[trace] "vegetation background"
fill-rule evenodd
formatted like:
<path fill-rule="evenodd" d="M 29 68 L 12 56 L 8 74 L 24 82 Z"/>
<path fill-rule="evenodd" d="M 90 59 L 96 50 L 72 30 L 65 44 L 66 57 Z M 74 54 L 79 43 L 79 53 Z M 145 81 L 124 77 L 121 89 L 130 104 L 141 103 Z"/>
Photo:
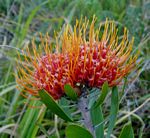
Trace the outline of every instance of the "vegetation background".
<path fill-rule="evenodd" d="M 139 60 L 143 60 L 139 67 L 139 72 L 134 80 L 126 85 L 122 101 L 121 102 L 118 119 L 118 123 L 115 128 L 113 138 L 117 137 L 124 123 L 128 120 L 132 120 L 133 130 L 134 128 L 135 137 L 150 138 L 150 92 L 150 20 L 150 1 L 146 0 L 46 0 L 48 1 L 40 0 L 0 0 L 0 138 L 43 138 L 47 137 L 52 138 L 62 138 L 64 137 L 66 122 L 51 114 L 41 102 L 30 100 L 30 96 L 26 98 L 22 97 L 16 87 L 16 82 L 13 74 L 16 73 L 16 67 L 17 53 L 27 45 L 33 37 L 39 40 L 38 34 L 40 31 L 44 35 L 47 31 L 50 35 L 53 42 L 54 38 L 54 30 L 58 31 L 67 23 L 74 25 L 76 18 L 78 19 L 82 16 L 85 16 L 91 20 L 94 13 L 97 17 L 99 22 L 101 21 L 105 21 L 106 17 L 113 19 L 120 28 L 126 26 L 129 31 L 129 35 L 135 37 L 134 49 L 140 48 L 140 55 Z M 110 106 L 109 104 L 110 99 L 108 97 L 104 106 L 103 104 L 103 111 L 107 117 Z M 123 120 L 124 115 L 129 116 Z M 134 72 L 131 76 L 135 76 Z"/>

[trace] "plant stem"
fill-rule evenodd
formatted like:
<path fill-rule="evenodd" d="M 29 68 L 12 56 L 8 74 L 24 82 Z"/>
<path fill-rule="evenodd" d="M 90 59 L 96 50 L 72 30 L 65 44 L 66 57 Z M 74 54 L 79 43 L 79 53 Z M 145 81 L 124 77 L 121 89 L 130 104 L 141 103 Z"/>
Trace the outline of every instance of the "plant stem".
<path fill-rule="evenodd" d="M 78 107 L 81 112 L 84 122 L 85 127 L 90 131 L 93 136 L 93 138 L 95 138 L 95 134 L 91 119 L 90 112 L 90 110 L 88 108 L 88 100 L 87 96 L 85 96 L 81 95 L 80 99 L 78 101 Z"/>

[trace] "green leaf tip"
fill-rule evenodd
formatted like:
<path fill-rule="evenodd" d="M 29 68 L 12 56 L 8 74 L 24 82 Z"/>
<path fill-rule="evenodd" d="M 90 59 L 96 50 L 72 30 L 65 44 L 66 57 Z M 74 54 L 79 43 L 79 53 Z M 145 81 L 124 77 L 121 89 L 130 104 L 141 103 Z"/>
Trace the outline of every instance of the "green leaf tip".
<path fill-rule="evenodd" d="M 72 125 L 69 125 L 66 129 L 65 133 L 67 138 L 93 138 L 92 134 L 86 129 L 80 126 L 75 124 L 70 124 Z"/>
<path fill-rule="evenodd" d="M 44 90 L 40 90 L 39 93 L 39 95 L 42 101 L 47 107 L 49 109 L 55 114 L 59 116 L 61 118 L 67 121 L 72 122 L 74 121 L 65 113 L 65 111 L 60 107 L 59 103 L 58 105 L 57 103 L 53 98 L 48 92 Z"/>
<path fill-rule="evenodd" d="M 134 134 L 132 126 L 130 122 L 126 124 L 125 124 L 123 128 L 122 129 L 121 134 L 120 132 L 119 138 L 134 138 Z"/>
<path fill-rule="evenodd" d="M 65 94 L 71 99 L 75 101 L 77 100 L 78 96 L 78 95 L 72 87 L 68 84 L 67 83 L 64 87 Z"/>

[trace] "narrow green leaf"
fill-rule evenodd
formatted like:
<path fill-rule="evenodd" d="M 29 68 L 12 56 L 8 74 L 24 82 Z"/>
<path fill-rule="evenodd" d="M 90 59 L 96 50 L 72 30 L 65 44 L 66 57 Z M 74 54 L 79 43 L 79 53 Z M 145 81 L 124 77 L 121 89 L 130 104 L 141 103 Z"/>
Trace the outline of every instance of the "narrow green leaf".
<path fill-rule="evenodd" d="M 95 108 L 101 105 L 104 101 L 109 91 L 109 87 L 107 82 L 105 82 L 102 87 L 102 91 L 101 94 L 97 100 L 95 105 L 93 107 Z"/>
<path fill-rule="evenodd" d="M 9 92 L 16 88 L 17 85 L 16 84 L 11 86 L 10 86 L 6 88 L 0 92 L 0 97 Z"/>
<path fill-rule="evenodd" d="M 95 128 L 95 132 L 96 138 L 103 138 L 104 136 L 104 130 L 103 123 L 102 122 L 104 121 L 103 114 L 101 108 L 101 106 L 97 106 L 99 107 L 93 108 L 91 110 L 91 117 L 93 125 L 94 126 L 98 125 L 99 123 L 100 125 L 96 127 Z M 102 124 L 100 124 L 101 122 Z"/>
<path fill-rule="evenodd" d="M 44 108 L 42 107 L 39 112 L 38 115 L 38 119 L 35 124 L 31 124 L 31 126 L 35 129 L 33 129 L 31 134 L 28 130 L 28 137 L 31 138 L 29 137 L 34 138 L 35 138 L 37 134 L 39 127 L 40 129 L 39 125 L 36 124 L 41 124 L 42 121 L 44 117 L 46 110 L 45 106 Z"/>
<path fill-rule="evenodd" d="M 19 133 L 21 138 L 31 138 L 32 135 L 35 136 L 37 132 L 39 127 L 37 126 L 36 125 L 36 124 L 39 120 L 39 124 L 41 122 L 43 117 L 44 117 L 45 111 L 43 109 L 37 108 L 32 109 L 29 107 L 28 107 L 24 115 L 22 120 L 21 121 L 19 125 Z M 40 106 L 43 104 L 39 101 L 31 101 L 30 104 L 32 106 Z M 40 111 L 43 110 L 42 112 Z M 41 119 L 39 118 L 42 117 Z"/>
<path fill-rule="evenodd" d="M 92 109 L 95 105 L 93 104 L 96 104 L 97 97 L 96 99 L 97 95 L 99 95 L 100 92 L 99 88 L 94 88 L 91 90 L 90 91 L 89 96 L 88 94 L 89 100 L 88 109 Z"/>
<path fill-rule="evenodd" d="M 20 25 L 22 20 L 23 16 L 23 3 L 21 3 L 18 16 L 18 22 L 16 23 L 20 24 L 17 26 L 15 32 L 17 36 L 18 37 L 19 37 L 20 27 L 19 25 Z"/>
<path fill-rule="evenodd" d="M 29 28 L 30 24 L 33 19 L 33 18 L 41 7 L 39 6 L 38 6 L 34 8 L 29 15 L 29 16 L 22 30 L 22 32 L 18 43 L 18 47 L 19 47 L 26 35 Z"/>
<path fill-rule="evenodd" d="M 40 9 L 41 7 L 42 6 L 48 3 L 50 1 L 44 1 L 44 2 L 34 8 L 30 13 L 21 31 L 21 33 L 19 37 L 20 37 L 18 43 L 17 47 L 20 47 L 22 42 L 26 36 L 29 29 L 31 23 L 34 17 Z"/>
<path fill-rule="evenodd" d="M 64 97 L 63 97 L 59 100 L 58 104 L 62 106 L 61 107 L 65 113 L 70 114 L 71 114 L 72 110 L 71 112 L 70 104 L 70 100 L 68 100 Z"/>
<path fill-rule="evenodd" d="M 7 112 L 7 117 L 4 119 L 7 120 L 8 122 L 12 119 L 8 119 L 16 112 L 18 105 L 19 98 L 20 96 L 20 92 L 16 89 L 13 96 L 12 101 Z"/>
<path fill-rule="evenodd" d="M 46 91 L 43 90 L 39 91 L 39 93 L 40 97 L 43 102 L 50 110 L 61 118 L 67 121 L 71 121 L 72 123 L 72 120 L 64 111 L 55 101 L 52 97 L 52 96 L 49 95 Z"/>
<path fill-rule="evenodd" d="M 64 87 L 64 90 L 67 96 L 73 100 L 75 100 L 73 101 L 77 100 L 78 96 L 77 94 L 72 87 L 68 84 L 67 83 Z"/>
<path fill-rule="evenodd" d="M 119 138 L 134 138 L 134 134 L 133 129 L 131 123 L 126 123 L 128 124 L 125 124 L 120 134 Z"/>
<path fill-rule="evenodd" d="M 118 90 L 117 86 L 113 87 L 112 89 L 111 104 L 111 108 L 110 112 L 109 123 L 108 129 L 107 136 L 106 138 L 110 138 L 110 136 L 112 132 L 115 125 L 116 120 L 119 106 L 119 101 Z"/>
<path fill-rule="evenodd" d="M 119 102 L 120 104 L 123 98 L 123 96 L 125 93 L 124 94 L 125 87 L 127 83 L 127 77 L 125 77 L 124 80 L 124 82 L 121 92 L 119 92 L 119 98 L 120 100 Z"/>
<path fill-rule="evenodd" d="M 72 124 L 73 125 L 69 125 L 66 129 L 65 133 L 67 138 L 93 138 L 92 134 L 86 129 L 78 125 Z"/>
<path fill-rule="evenodd" d="M 43 132 L 46 137 L 47 135 L 47 138 L 51 137 L 50 136 L 47 131 L 42 125 L 43 124 L 38 123 L 37 124 L 42 132 Z"/>

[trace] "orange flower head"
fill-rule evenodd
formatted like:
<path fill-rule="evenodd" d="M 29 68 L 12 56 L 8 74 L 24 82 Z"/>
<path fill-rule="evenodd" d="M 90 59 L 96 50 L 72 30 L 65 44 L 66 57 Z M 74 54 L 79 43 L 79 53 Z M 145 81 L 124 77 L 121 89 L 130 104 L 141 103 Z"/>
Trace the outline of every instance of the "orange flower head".
<path fill-rule="evenodd" d="M 124 33 L 122 37 L 118 37 L 117 32 L 117 28 L 114 22 L 106 20 L 106 22 L 100 25 L 98 29 L 95 29 L 96 18 L 94 17 L 92 22 L 89 27 L 89 21 L 85 19 L 84 23 L 82 20 L 76 22 L 76 24 L 73 29 L 67 25 L 64 30 L 59 42 L 57 37 L 55 49 L 51 48 L 54 47 L 49 43 L 49 39 L 48 35 L 41 37 L 41 43 L 38 49 L 33 40 L 32 44 L 31 51 L 28 46 L 24 53 L 24 60 L 18 66 L 18 72 L 17 81 L 20 87 L 25 92 L 31 93 L 33 95 L 38 95 L 38 91 L 41 89 L 44 89 L 52 95 L 54 99 L 60 99 L 64 94 L 64 85 L 69 84 L 75 88 L 77 84 L 84 85 L 88 87 L 96 87 L 100 88 L 104 82 L 108 82 L 109 86 L 113 86 L 117 85 L 121 82 L 122 78 L 131 72 L 135 67 L 138 54 L 131 54 L 132 50 L 133 43 L 133 39 L 129 41 L 128 38 L 128 32 L 126 28 L 124 28 Z M 45 50 L 39 50 L 43 48 Z"/>

